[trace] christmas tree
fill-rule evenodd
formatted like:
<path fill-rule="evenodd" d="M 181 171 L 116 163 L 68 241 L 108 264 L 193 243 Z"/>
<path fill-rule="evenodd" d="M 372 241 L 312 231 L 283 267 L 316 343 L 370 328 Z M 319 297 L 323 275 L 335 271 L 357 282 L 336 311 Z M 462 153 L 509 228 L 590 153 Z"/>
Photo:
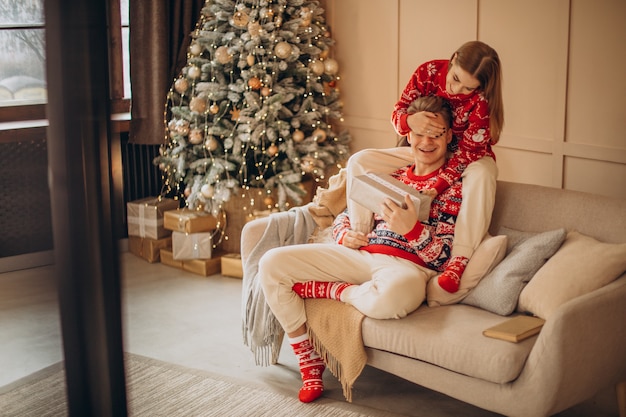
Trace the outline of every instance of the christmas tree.
<path fill-rule="evenodd" d="M 349 133 L 338 130 L 342 117 L 342 104 L 339 98 L 337 61 L 329 55 L 333 43 L 319 1 L 297 0 L 207 0 L 189 46 L 187 63 L 168 94 L 164 116 L 166 138 L 155 161 L 163 172 L 164 194 L 182 197 L 188 207 L 218 214 L 229 199 L 244 195 L 246 189 L 264 190 L 266 208 L 284 210 L 292 203 L 300 204 L 305 191 L 302 183 L 306 178 L 320 183 L 333 168 L 339 168 L 348 157 Z"/>

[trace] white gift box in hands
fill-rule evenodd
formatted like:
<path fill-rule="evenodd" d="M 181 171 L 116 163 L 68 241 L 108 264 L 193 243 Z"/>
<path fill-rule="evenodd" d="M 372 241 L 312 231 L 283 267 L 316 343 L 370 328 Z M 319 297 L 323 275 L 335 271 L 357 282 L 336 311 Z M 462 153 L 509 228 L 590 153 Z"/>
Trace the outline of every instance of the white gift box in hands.
<path fill-rule="evenodd" d="M 389 198 L 396 204 L 401 207 L 406 208 L 405 197 L 408 194 L 412 200 L 420 221 L 428 220 L 431 203 L 433 198 L 407 185 L 388 174 L 381 174 L 369 173 L 357 176 L 352 179 L 349 198 L 360 205 L 377 214 L 381 214 L 381 207 L 385 199 Z"/>

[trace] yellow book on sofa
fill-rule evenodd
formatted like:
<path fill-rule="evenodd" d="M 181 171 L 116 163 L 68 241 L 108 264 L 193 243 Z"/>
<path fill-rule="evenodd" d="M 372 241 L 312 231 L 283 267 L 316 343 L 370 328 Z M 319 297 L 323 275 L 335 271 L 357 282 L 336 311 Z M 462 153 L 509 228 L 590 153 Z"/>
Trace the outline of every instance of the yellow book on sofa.
<path fill-rule="evenodd" d="M 538 317 L 523 315 L 518 315 L 483 331 L 483 335 L 488 337 L 500 339 L 516 343 L 535 335 L 535 334 L 539 333 L 545 321 Z"/>

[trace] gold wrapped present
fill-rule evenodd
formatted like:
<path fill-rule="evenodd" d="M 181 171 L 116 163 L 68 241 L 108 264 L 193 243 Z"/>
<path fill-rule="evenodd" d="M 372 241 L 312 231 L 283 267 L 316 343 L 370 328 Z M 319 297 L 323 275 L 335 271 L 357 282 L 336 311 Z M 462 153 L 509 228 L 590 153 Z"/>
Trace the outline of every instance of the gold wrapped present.
<path fill-rule="evenodd" d="M 128 248 L 131 253 L 146 260 L 151 263 L 159 262 L 160 258 L 160 249 L 167 249 L 171 248 L 172 240 L 170 236 L 160 239 L 143 238 L 136 236 L 128 236 Z"/>
<path fill-rule="evenodd" d="M 221 261 L 221 256 L 219 253 L 215 257 L 207 259 L 198 259 L 181 261 L 173 259 L 173 254 L 171 250 L 161 249 L 160 253 L 161 263 L 170 266 L 202 276 L 208 276 L 218 274 L 220 273 Z"/>
<path fill-rule="evenodd" d="M 173 255 L 171 250 L 165 249 L 161 249 L 160 252 L 160 257 L 161 263 L 170 266 L 180 269 L 183 269 L 183 261 L 178 261 L 173 259 Z"/>
<path fill-rule="evenodd" d="M 157 197 L 149 197 L 142 199 L 133 201 L 127 203 L 127 213 L 128 235 L 153 239 L 157 240 L 169 236 L 172 232 L 163 228 L 163 213 L 178 208 L 179 202 L 173 199 Z"/>
<path fill-rule="evenodd" d="M 208 213 L 201 211 L 193 210 L 186 208 L 164 212 L 164 227 L 169 230 L 188 233 L 206 232 L 214 230 L 217 228 L 217 219 Z"/>
<path fill-rule="evenodd" d="M 172 231 L 172 247 L 173 257 L 175 260 L 204 259 L 211 258 L 212 254 L 212 239 L 213 233 L 209 232 L 191 233 L 185 233 L 176 231 Z"/>
<path fill-rule="evenodd" d="M 243 278 L 243 272 L 242 259 L 240 254 L 228 253 L 221 256 L 221 274 L 225 276 L 233 277 L 238 278 Z"/>
<path fill-rule="evenodd" d="M 221 260 L 219 256 L 208 259 L 200 259 L 188 260 L 182 261 L 183 265 L 183 270 L 191 272 L 199 275 L 206 276 L 214 275 L 220 273 Z"/>

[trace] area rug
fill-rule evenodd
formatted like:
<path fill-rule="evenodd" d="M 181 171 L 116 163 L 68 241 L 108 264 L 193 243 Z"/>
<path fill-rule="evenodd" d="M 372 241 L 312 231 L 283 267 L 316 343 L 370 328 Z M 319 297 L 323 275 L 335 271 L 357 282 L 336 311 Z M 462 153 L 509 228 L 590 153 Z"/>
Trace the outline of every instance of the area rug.
<path fill-rule="evenodd" d="M 326 399 L 310 404 L 304 404 L 293 398 L 210 372 L 192 369 L 129 353 L 125 356 L 127 379 L 128 413 L 132 416 L 168 417 L 187 416 L 223 416 L 286 417 L 303 416 L 354 417 L 365 416 L 369 414 L 347 410 L 345 404 L 333 402 L 338 406 L 323 403 L 334 401 Z M 65 393 L 65 376 L 63 363 L 59 363 L 0 389 L 0 416 L 22 417 L 67 416 Z"/>

